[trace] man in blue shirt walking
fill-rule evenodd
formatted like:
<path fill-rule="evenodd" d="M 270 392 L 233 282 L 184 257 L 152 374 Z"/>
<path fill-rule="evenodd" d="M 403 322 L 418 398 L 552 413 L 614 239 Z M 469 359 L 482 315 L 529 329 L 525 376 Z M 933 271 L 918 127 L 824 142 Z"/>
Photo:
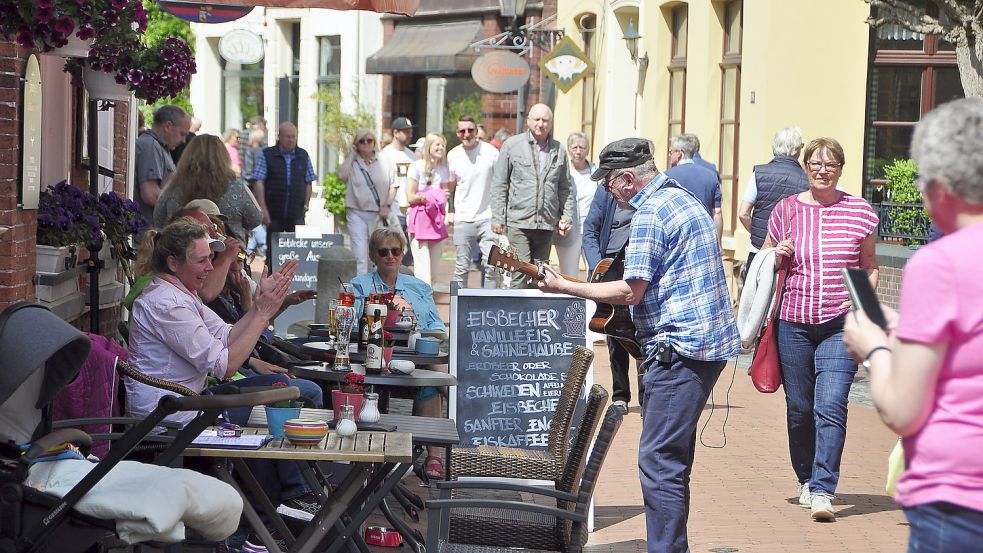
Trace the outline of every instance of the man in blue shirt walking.
<path fill-rule="evenodd" d="M 689 192 L 657 170 L 649 140 L 630 138 L 611 143 L 600 153 L 600 164 L 591 178 L 604 181 L 604 188 L 618 204 L 635 209 L 627 248 L 624 280 L 598 283 L 571 283 L 547 266 L 539 286 L 543 291 L 565 293 L 597 301 L 631 306 L 632 317 L 645 358 L 640 370 L 644 375 L 643 427 L 640 439 L 639 456 L 640 479 L 645 503 L 648 551 L 655 553 L 684 553 L 689 551 L 686 527 L 690 502 L 689 479 L 695 455 L 696 429 L 700 414 L 724 365 L 740 352 L 741 344 L 731 305 L 714 222 L 704 206 Z"/>

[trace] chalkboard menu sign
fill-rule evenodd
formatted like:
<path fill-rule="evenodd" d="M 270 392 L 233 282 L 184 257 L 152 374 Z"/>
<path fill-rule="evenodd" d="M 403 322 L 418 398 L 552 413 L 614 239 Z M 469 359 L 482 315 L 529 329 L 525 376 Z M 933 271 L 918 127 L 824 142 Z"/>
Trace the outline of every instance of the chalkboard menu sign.
<path fill-rule="evenodd" d="M 293 232 L 272 233 L 271 251 L 267 254 L 271 256 L 271 264 L 274 271 L 287 261 L 295 259 L 299 263 L 297 272 L 291 285 L 291 291 L 317 290 L 318 261 L 322 253 L 332 246 L 344 246 L 344 237 L 340 234 L 330 234 L 315 238 L 297 238 Z M 309 301 L 288 308 L 274 320 L 274 332 L 279 336 L 287 336 L 287 328 L 296 321 L 314 320 L 315 307 L 313 302 Z"/>
<path fill-rule="evenodd" d="M 545 294 L 535 290 L 503 290 L 459 289 L 451 297 L 451 372 L 459 379 L 455 394 L 451 395 L 450 412 L 455 419 L 465 448 L 483 445 L 546 449 L 550 424 L 555 411 L 576 345 L 586 345 L 586 300 L 563 295 Z M 592 375 L 588 373 L 586 390 L 592 383 Z"/>

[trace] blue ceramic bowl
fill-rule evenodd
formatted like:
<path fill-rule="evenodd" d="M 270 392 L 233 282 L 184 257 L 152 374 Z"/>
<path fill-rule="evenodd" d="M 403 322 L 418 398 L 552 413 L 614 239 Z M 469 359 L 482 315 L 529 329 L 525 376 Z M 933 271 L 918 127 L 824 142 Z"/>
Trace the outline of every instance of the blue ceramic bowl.
<path fill-rule="evenodd" d="M 438 339 L 431 337 L 421 337 L 416 340 L 416 353 L 422 355 L 437 355 L 439 351 L 439 346 L 440 342 Z"/>

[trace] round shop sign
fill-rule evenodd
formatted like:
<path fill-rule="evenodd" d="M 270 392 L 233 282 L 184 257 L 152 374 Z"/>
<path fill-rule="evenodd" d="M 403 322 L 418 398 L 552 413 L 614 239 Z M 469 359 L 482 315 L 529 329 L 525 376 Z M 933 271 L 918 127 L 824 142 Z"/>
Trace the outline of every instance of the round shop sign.
<path fill-rule="evenodd" d="M 493 50 L 484 53 L 476 59 L 472 67 L 472 78 L 484 91 L 495 93 L 507 93 L 516 91 L 529 81 L 530 73 L 530 68 L 527 62 L 521 56 L 506 50 Z"/>
<path fill-rule="evenodd" d="M 245 65 L 257 63 L 264 58 L 264 46 L 262 37 L 246 29 L 238 29 L 225 34 L 221 39 L 219 43 L 219 53 L 227 62 Z"/>

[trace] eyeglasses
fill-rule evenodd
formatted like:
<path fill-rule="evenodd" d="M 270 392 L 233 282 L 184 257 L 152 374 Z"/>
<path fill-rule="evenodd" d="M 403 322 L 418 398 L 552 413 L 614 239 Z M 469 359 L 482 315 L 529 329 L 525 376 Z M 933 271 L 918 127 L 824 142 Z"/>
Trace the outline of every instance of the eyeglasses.
<path fill-rule="evenodd" d="M 614 189 L 614 182 L 628 174 L 626 173 L 621 173 L 616 176 L 612 178 L 607 179 L 603 187 L 605 191 L 610 192 L 613 187 Z"/>
<path fill-rule="evenodd" d="M 388 256 L 397 257 L 403 254 L 402 248 L 398 247 L 393 247 L 391 248 L 380 248 L 376 250 L 376 252 L 380 258 L 384 258 Z"/>
<path fill-rule="evenodd" d="M 829 172 L 832 172 L 838 170 L 842 167 L 842 163 L 834 162 L 810 161 L 806 163 L 809 166 L 810 170 L 818 172 L 824 169 Z"/>
<path fill-rule="evenodd" d="M 248 257 L 245 251 L 240 250 L 237 256 L 238 260 L 241 261 L 246 261 Z"/>
<path fill-rule="evenodd" d="M 462 129 L 458 129 L 457 132 L 458 135 L 463 135 L 474 134 L 478 133 L 476 128 L 464 128 Z"/>
<path fill-rule="evenodd" d="M 363 145 L 374 144 L 375 140 L 374 138 L 364 138 L 360 140 L 359 139 L 358 143 Z"/>

